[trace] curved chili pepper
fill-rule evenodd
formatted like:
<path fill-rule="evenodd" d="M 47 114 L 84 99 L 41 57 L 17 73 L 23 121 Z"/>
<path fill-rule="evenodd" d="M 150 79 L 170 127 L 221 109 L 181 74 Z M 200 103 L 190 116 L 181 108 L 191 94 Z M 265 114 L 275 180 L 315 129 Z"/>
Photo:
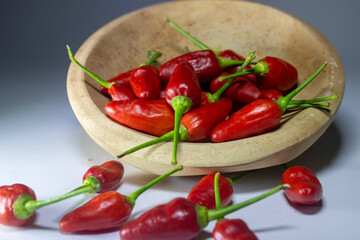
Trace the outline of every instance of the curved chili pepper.
<path fill-rule="evenodd" d="M 308 205 L 312 205 L 320 201 L 322 198 L 323 191 L 322 186 L 315 173 L 315 172 L 308 168 L 301 166 L 294 166 L 289 168 L 283 173 L 281 181 L 282 184 L 288 184 L 291 186 L 285 190 L 285 194 L 289 201 L 295 204 Z"/>
<path fill-rule="evenodd" d="M 20 212 L 20 215 L 18 209 L 15 205 L 25 200 L 36 200 L 36 196 L 33 190 L 25 185 L 21 184 L 14 184 L 9 186 L 7 185 L 0 187 L 0 224 L 11 226 L 20 226 L 24 225 L 33 214 L 33 213 L 29 214 L 24 217 Z"/>
<path fill-rule="evenodd" d="M 200 85 L 199 80 L 192 66 L 189 62 L 183 62 L 178 64 L 177 64 L 172 73 L 169 81 L 166 87 L 165 92 L 165 98 L 168 104 L 171 105 L 175 112 L 174 121 L 173 153 L 172 160 L 172 164 L 176 164 L 177 162 L 176 158 L 179 135 L 180 121 L 183 114 L 187 112 L 191 109 L 199 106 L 201 102 L 201 89 Z"/>
<path fill-rule="evenodd" d="M 220 218 L 230 213 L 240 209 L 267 197 L 279 191 L 284 188 L 289 187 L 286 185 L 281 185 L 263 194 L 243 202 L 220 209 L 213 210 L 209 210 L 185 198 L 176 198 L 165 204 L 159 205 L 147 211 L 136 219 L 131 221 L 122 227 L 120 231 L 120 237 L 124 240 L 139 240 L 143 239 L 152 240 L 163 240 L 167 239 L 180 240 L 189 240 L 195 238 L 203 228 L 207 226 L 209 222 Z"/>
<path fill-rule="evenodd" d="M 135 70 L 136 69 L 132 69 L 125 72 L 121 73 L 118 75 L 106 81 L 110 83 L 116 83 L 116 85 L 122 85 L 127 88 L 131 90 L 130 79 L 131 74 L 133 70 Z M 111 96 L 108 91 L 108 88 L 101 85 L 100 87 L 100 91 L 105 94 Z"/>
<path fill-rule="evenodd" d="M 210 138 L 212 142 L 221 142 L 244 138 L 247 137 L 263 133 L 276 127 L 280 122 L 282 114 L 286 111 L 287 108 L 292 107 L 290 103 L 291 99 L 304 88 L 326 67 L 326 62 L 308 79 L 304 83 L 284 97 L 282 97 L 275 101 L 264 99 L 257 100 L 245 106 L 231 115 L 230 118 L 217 125 L 212 131 Z"/>
<path fill-rule="evenodd" d="M 132 90 L 126 86 L 128 84 L 117 84 L 115 81 L 109 82 L 102 79 L 90 71 L 78 62 L 75 58 L 69 46 L 67 45 L 68 54 L 71 61 L 75 63 L 81 68 L 90 76 L 99 83 L 103 87 L 108 89 L 108 93 L 109 93 L 113 101 L 131 100 L 136 98 Z"/>
<path fill-rule="evenodd" d="M 97 165 L 90 168 L 86 172 L 83 177 L 83 181 L 84 181 L 89 177 L 93 176 L 95 177 L 100 181 L 101 185 L 101 190 L 98 192 L 101 193 L 106 192 L 114 189 L 119 183 L 123 176 L 124 172 L 124 168 L 122 164 L 118 161 L 112 160 L 113 161 L 108 161 L 100 165 Z"/>
<path fill-rule="evenodd" d="M 119 227 L 129 219 L 137 198 L 148 189 L 167 177 L 174 173 L 182 170 L 183 166 L 178 166 L 178 167 L 157 178 L 140 188 L 136 191 L 127 196 L 121 194 L 115 191 L 111 191 L 97 195 L 85 204 L 65 215 L 59 222 L 60 231 L 69 233 L 85 231 L 94 231 L 114 229 Z"/>
<path fill-rule="evenodd" d="M 216 209 L 215 197 L 214 182 L 214 178 L 216 173 L 212 173 L 203 177 L 200 181 L 195 184 L 188 194 L 187 199 L 195 203 L 208 209 Z M 221 202 L 222 207 L 229 205 L 232 199 L 233 191 L 233 186 L 250 173 L 251 171 L 242 174 L 234 178 L 228 178 L 220 174 L 219 179 Z"/>
<path fill-rule="evenodd" d="M 244 221 L 240 219 L 222 219 L 217 222 L 215 227 L 212 232 L 212 236 L 213 236 L 215 240 L 256 240 L 258 239 L 254 233 L 252 232 Z"/>
<path fill-rule="evenodd" d="M 134 93 L 137 98 L 145 100 L 152 100 L 157 99 L 160 95 L 161 85 L 159 77 L 159 72 L 158 68 L 154 66 L 144 65 L 132 71 L 130 78 L 130 83 Z"/>
<path fill-rule="evenodd" d="M 174 129 L 174 112 L 172 108 L 168 105 L 165 99 L 150 100 L 146 100 L 134 99 L 135 100 L 117 101 L 111 101 L 105 105 L 105 110 L 108 115 L 113 119 L 124 125 L 140 131 L 141 131 L 157 136 L 161 136 L 170 131 Z"/>
<path fill-rule="evenodd" d="M 213 127 L 222 121 L 225 120 L 228 115 L 232 109 L 232 103 L 230 99 L 223 98 L 216 102 L 212 103 L 205 104 L 184 114 L 181 119 L 179 131 L 179 139 L 182 141 L 198 141 L 207 138 L 210 134 Z M 154 139 L 132 148 L 126 151 L 122 154 L 116 157 L 120 158 L 126 155 L 161 142 L 169 141 L 173 139 L 175 130 L 169 132 L 158 138 Z"/>

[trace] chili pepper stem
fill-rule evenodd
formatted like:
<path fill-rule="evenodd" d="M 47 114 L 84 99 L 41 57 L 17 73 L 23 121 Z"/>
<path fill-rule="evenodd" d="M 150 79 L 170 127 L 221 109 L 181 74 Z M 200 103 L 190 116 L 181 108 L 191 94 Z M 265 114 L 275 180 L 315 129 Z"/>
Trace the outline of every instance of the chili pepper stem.
<path fill-rule="evenodd" d="M 218 90 L 211 96 L 207 92 L 207 95 L 209 102 L 214 102 L 220 99 L 221 96 L 226 90 L 233 82 L 236 78 L 235 77 L 233 78 L 229 78 L 227 82 L 223 85 L 222 85 L 220 89 Z M 245 61 L 238 70 L 237 73 L 239 72 L 243 72 L 243 71 L 250 62 L 256 57 L 255 52 L 250 52 L 247 57 Z M 220 82 L 224 80 L 220 80 L 222 78 L 218 78 Z"/>
<path fill-rule="evenodd" d="M 173 108 L 175 112 L 174 119 L 174 130 L 173 145 L 172 164 L 175 165 L 177 164 L 177 149 L 179 137 L 179 132 L 181 119 L 182 115 L 190 110 L 192 105 L 192 102 L 190 98 L 180 95 L 178 95 L 171 100 L 171 105 Z"/>
<path fill-rule="evenodd" d="M 315 103 L 313 104 L 309 103 L 297 104 L 293 104 L 290 103 L 286 106 L 286 110 L 290 109 L 303 108 L 315 107 L 316 108 L 327 108 L 331 105 L 328 103 Z"/>
<path fill-rule="evenodd" d="M 179 166 L 162 175 L 148 183 L 140 188 L 134 192 L 127 196 L 125 196 L 127 200 L 128 203 L 133 207 L 134 207 L 136 199 L 144 192 L 148 189 L 150 188 L 161 181 L 162 180 L 171 175 L 179 171 L 183 170 L 183 166 L 181 165 L 179 165 Z"/>
<path fill-rule="evenodd" d="M 222 208 L 220 192 L 219 181 L 220 174 L 221 173 L 217 172 L 214 177 L 214 185 L 215 201 L 216 209 L 220 209 Z"/>
<path fill-rule="evenodd" d="M 149 51 L 148 54 L 148 61 L 145 62 L 140 64 L 139 67 L 149 65 L 151 65 L 155 63 L 159 57 L 161 57 L 162 54 L 160 52 L 154 51 Z"/>
<path fill-rule="evenodd" d="M 320 98 L 311 99 L 307 100 L 291 100 L 290 103 L 295 104 L 301 104 L 316 103 L 325 101 L 336 100 L 339 98 L 338 95 L 332 95 L 332 96 Z"/>
<path fill-rule="evenodd" d="M 166 142 L 172 140 L 174 137 L 174 131 L 171 131 L 159 137 L 144 143 L 134 147 L 117 156 L 117 158 L 121 158 L 129 154 L 144 148 L 163 142 Z M 179 133 L 179 139 L 182 141 L 187 141 L 189 138 L 190 137 L 187 130 L 185 126 L 181 125 L 180 124 Z"/>
<path fill-rule="evenodd" d="M 83 193 L 93 193 L 97 192 L 101 190 L 101 184 L 99 180 L 94 176 L 90 176 L 84 180 L 83 185 L 65 194 L 45 200 L 41 201 L 33 200 L 30 195 L 22 195 L 13 203 L 14 215 L 19 219 L 26 219 L 31 216 L 33 212 L 40 208 L 66 199 Z"/>
<path fill-rule="evenodd" d="M 231 213 L 242 208 L 257 202 L 278 192 L 283 189 L 290 187 L 290 185 L 286 184 L 282 185 L 280 185 L 276 187 L 265 193 L 240 203 L 228 206 L 221 209 L 209 210 L 207 212 L 207 217 L 208 221 L 210 221 L 222 218 L 226 215 Z"/>
<path fill-rule="evenodd" d="M 284 97 L 279 97 L 279 99 L 274 102 L 277 102 L 279 106 L 283 114 L 286 110 L 286 108 L 289 103 L 294 96 L 296 95 L 308 85 L 326 66 L 328 64 L 325 62 L 318 70 L 303 83 L 287 95 Z"/>
<path fill-rule="evenodd" d="M 202 50 L 210 50 L 214 52 L 216 54 L 213 50 L 195 38 L 179 26 L 170 20 L 168 19 L 165 20 L 169 23 L 169 25 L 173 27 L 189 39 L 194 43 Z"/>
<path fill-rule="evenodd" d="M 220 83 L 221 82 L 228 79 L 235 78 L 241 76 L 252 74 L 254 73 L 253 71 L 249 70 L 250 71 L 236 72 L 236 73 L 225 76 L 219 78 Z"/>
<path fill-rule="evenodd" d="M 108 89 L 113 83 L 108 82 L 102 79 L 98 76 L 93 73 L 86 68 L 76 60 L 69 46 L 67 45 L 66 45 L 68 52 L 69 57 L 71 61 L 75 63 L 81 68 L 90 76 L 99 83 L 99 84 Z"/>

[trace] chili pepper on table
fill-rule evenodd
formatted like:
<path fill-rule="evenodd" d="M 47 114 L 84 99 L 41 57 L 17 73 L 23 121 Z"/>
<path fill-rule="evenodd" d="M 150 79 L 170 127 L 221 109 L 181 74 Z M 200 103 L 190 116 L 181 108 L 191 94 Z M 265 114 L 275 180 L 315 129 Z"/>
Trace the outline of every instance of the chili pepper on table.
<path fill-rule="evenodd" d="M 216 207 L 215 201 L 214 178 L 217 173 L 212 173 L 205 176 L 198 182 L 194 185 L 188 194 L 187 199 L 195 203 L 208 209 L 215 209 Z M 228 206 L 232 199 L 233 191 L 233 186 L 249 174 L 252 172 L 250 171 L 245 172 L 234 178 L 228 178 L 220 174 L 219 179 L 221 202 L 222 207 Z"/>
<path fill-rule="evenodd" d="M 182 116 L 180 124 L 179 133 L 179 141 L 198 141 L 207 138 L 210 134 L 213 127 L 225 119 L 232 110 L 232 101 L 226 98 L 223 98 L 216 102 L 212 103 L 208 103 L 201 106 L 195 109 L 191 110 Z M 169 132 L 158 138 L 149 141 L 134 147 L 126 151 L 117 157 L 120 158 L 124 156 L 149 146 L 163 142 L 169 141 L 173 139 L 175 134 L 175 130 Z"/>
<path fill-rule="evenodd" d="M 120 229 L 120 238 L 124 240 L 139 240 L 143 239 L 152 240 L 163 240 L 167 239 L 178 240 L 186 240 L 195 238 L 203 228 L 207 226 L 209 222 L 223 217 L 228 214 L 254 203 L 271 195 L 289 186 L 287 185 L 280 185 L 263 194 L 243 202 L 228 206 L 221 209 L 209 210 L 185 198 L 176 198 L 165 204 L 159 205 L 147 211 L 137 218 L 129 222 Z"/>
<path fill-rule="evenodd" d="M 247 225 L 243 220 L 239 219 L 229 219 L 219 218 L 212 232 L 212 236 L 213 236 L 215 240 L 256 240 L 258 239 L 253 232 L 249 229 Z M 222 200 L 220 192 L 221 192 L 220 180 L 220 173 L 216 173 L 214 176 L 214 183 L 213 187 L 215 194 L 215 201 L 216 209 L 222 209 Z"/>
<path fill-rule="evenodd" d="M 141 131 L 157 136 L 161 136 L 170 131 L 174 129 L 174 112 L 172 108 L 168 105 L 165 99 L 149 100 L 133 99 L 135 100 L 115 101 L 111 101 L 105 105 L 105 112 L 113 119 L 124 125 L 140 131 Z"/>
<path fill-rule="evenodd" d="M 322 186 L 315 173 L 315 172 L 308 168 L 301 166 L 292 166 L 294 167 L 287 168 L 285 172 L 283 173 L 281 181 L 282 184 L 288 184 L 291 186 L 285 190 L 285 194 L 289 201 L 295 204 L 306 205 L 312 205 L 320 201 L 322 198 L 323 191 Z"/>
<path fill-rule="evenodd" d="M 90 76 L 95 80 L 102 86 L 107 89 L 113 101 L 131 100 L 136 98 L 132 90 L 125 84 L 119 84 L 114 81 L 112 82 L 108 82 L 102 79 L 90 71 L 78 62 L 75 58 L 69 46 L 67 45 L 68 54 L 71 61 L 75 63 L 81 68 Z"/>
<path fill-rule="evenodd" d="M 32 213 L 25 217 L 25 218 L 20 216 L 17 207 L 13 205 L 20 201 L 24 201 L 21 199 L 29 199 L 36 200 L 36 196 L 33 190 L 25 185 L 21 184 L 14 184 L 9 186 L 7 185 L 0 187 L 0 224 L 11 226 L 21 226 L 25 224 L 33 214 Z"/>
<path fill-rule="evenodd" d="M 284 97 L 281 97 L 275 101 L 264 99 L 257 100 L 245 106 L 231 115 L 230 118 L 217 125 L 212 131 L 210 138 L 212 142 L 221 142 L 244 138 L 247 137 L 263 133 L 272 129 L 277 126 L 280 122 L 282 114 L 288 109 L 294 105 L 290 104 L 291 99 L 304 88 L 326 67 L 326 62 L 308 79 L 302 84 L 294 90 Z M 315 106 L 316 105 L 307 104 L 302 106 L 303 107 Z"/>
<path fill-rule="evenodd" d="M 181 118 L 183 114 L 187 112 L 191 109 L 199 106 L 201 102 L 201 89 L 200 85 L 199 80 L 192 66 L 189 62 L 182 62 L 177 65 L 174 69 L 165 90 L 165 96 L 166 102 L 175 110 L 174 123 L 173 152 L 172 164 L 177 164 L 176 156 L 177 152 L 177 148 L 179 137 L 179 131 Z"/>
<path fill-rule="evenodd" d="M 170 171 L 148 183 L 134 192 L 127 196 L 121 194 L 115 191 L 111 191 L 97 195 L 88 202 L 65 215 L 59 222 L 59 227 L 62 232 L 71 233 L 85 231 L 95 231 L 115 229 L 119 227 L 128 220 L 131 215 L 131 213 L 137 199 L 142 193 L 162 180 L 176 172 L 180 171 L 184 168 L 182 166 L 178 166 Z"/>
<path fill-rule="evenodd" d="M 0 223 L 7 225 L 18 226 L 23 225 L 33 214 L 37 210 L 43 207 L 83 193 L 92 193 L 109 191 L 115 188 L 119 183 L 122 178 L 124 169 L 122 164 L 117 161 L 109 161 L 99 165 L 94 166 L 87 170 L 83 177 L 83 185 L 65 194 L 45 200 L 37 201 L 33 190 L 22 184 L 15 184 L 11 186 L 4 186 L 0 188 L 0 208 L 4 214 L 0 214 Z"/>

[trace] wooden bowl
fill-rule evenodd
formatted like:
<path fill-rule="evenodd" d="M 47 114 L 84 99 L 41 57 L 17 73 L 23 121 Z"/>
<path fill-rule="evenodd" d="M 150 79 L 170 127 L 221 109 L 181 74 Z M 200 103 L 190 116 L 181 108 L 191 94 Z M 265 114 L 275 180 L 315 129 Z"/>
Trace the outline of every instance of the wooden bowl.
<path fill-rule="evenodd" d="M 275 56 L 286 60 L 291 63 L 298 69 L 299 77 L 298 82 L 301 83 L 314 73 L 324 62 L 329 62 L 324 71 L 294 99 L 309 99 L 339 94 L 339 99 L 332 102 L 328 110 L 311 108 L 285 115 L 279 127 L 271 132 L 245 139 L 221 143 L 202 142 L 200 143 L 180 142 L 178 152 L 178 163 L 184 166 L 184 170 L 176 175 L 201 175 L 216 171 L 231 172 L 268 167 L 288 162 L 303 152 L 320 137 L 332 122 L 342 100 L 345 82 L 343 66 L 336 51 L 329 41 L 311 25 L 292 15 L 271 7 L 251 2 L 235 1 L 209 1 L 205 4 L 200 1 L 174 1 L 147 7 L 117 18 L 101 28 L 86 40 L 76 54 L 76 59 L 103 79 L 108 79 L 122 72 L 138 66 L 146 57 L 148 50 L 156 50 L 163 53 L 159 61 L 164 62 L 185 52 L 186 46 L 192 50 L 199 50 L 195 45 L 166 23 L 167 17 L 215 50 L 231 49 L 246 57 L 249 51 L 256 51 L 257 59 L 267 56 Z M 79 121 L 88 134 L 104 149 L 115 156 L 132 147 L 150 140 L 154 137 L 121 125 L 109 119 L 104 110 L 104 106 L 110 99 L 100 93 L 98 84 L 75 64 L 71 63 L 68 73 L 67 87 L 70 103 Z M 144 149 L 122 158 L 123 161 L 136 167 L 155 174 L 161 174 L 173 168 L 171 164 L 172 141 Z"/>

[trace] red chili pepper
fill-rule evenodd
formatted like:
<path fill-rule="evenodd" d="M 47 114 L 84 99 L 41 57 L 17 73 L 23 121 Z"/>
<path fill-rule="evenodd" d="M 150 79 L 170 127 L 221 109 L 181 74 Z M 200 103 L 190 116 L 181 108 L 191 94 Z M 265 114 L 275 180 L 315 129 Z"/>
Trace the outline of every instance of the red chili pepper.
<path fill-rule="evenodd" d="M 279 91 L 275 89 L 262 89 L 261 92 L 262 90 L 263 98 L 266 99 L 267 99 L 275 101 L 280 97 L 283 97 L 283 94 Z"/>
<path fill-rule="evenodd" d="M 254 233 L 249 229 L 247 225 L 243 220 L 239 219 L 222 219 L 217 222 L 217 223 L 214 229 L 213 228 L 212 236 L 213 236 L 215 240 L 256 240 L 258 239 Z"/>
<path fill-rule="evenodd" d="M 282 114 L 290 107 L 294 107 L 290 103 L 291 99 L 305 87 L 326 67 L 326 62 L 307 80 L 301 85 L 286 96 L 274 101 L 266 99 L 261 99 L 248 104 L 231 115 L 230 118 L 217 125 L 212 131 L 210 138 L 212 142 L 221 142 L 244 138 L 266 132 L 276 127 L 280 122 Z"/>
<path fill-rule="evenodd" d="M 263 194 L 248 200 L 237 204 L 231 205 L 221 209 L 209 210 L 185 198 L 176 198 L 169 202 L 155 207 L 149 210 L 136 219 L 131 221 L 121 228 L 120 233 L 120 238 L 123 240 L 139 240 L 143 239 L 152 240 L 163 240 L 167 239 L 180 240 L 186 240 L 195 238 L 203 228 L 207 226 L 209 222 L 215 220 L 244 207 L 263 199 L 279 191 L 287 186 L 281 185 Z"/>
<path fill-rule="evenodd" d="M 201 89 L 200 85 L 199 80 L 192 66 L 189 62 L 183 62 L 178 64 L 177 64 L 172 73 L 169 81 L 166 87 L 165 92 L 165 98 L 168 104 L 171 105 L 175 112 L 174 121 L 174 139 L 173 137 L 174 144 L 173 153 L 172 164 L 176 164 L 177 162 L 176 158 L 177 146 L 179 138 L 179 134 L 180 122 L 182 115 L 187 112 L 191 109 L 199 106 L 201 102 Z"/>
<path fill-rule="evenodd" d="M 232 109 L 232 103 L 230 99 L 223 98 L 216 102 L 203 105 L 198 108 L 192 110 L 188 112 L 182 117 L 179 130 L 179 137 L 181 141 L 198 141 L 207 138 L 210 134 L 212 128 L 220 122 L 226 119 L 226 118 Z M 155 144 L 172 140 L 174 137 L 175 129 L 174 131 L 169 132 L 158 138 L 154 139 L 132 148 L 126 151 L 122 154 L 116 157 L 120 158 L 128 154 L 132 153 L 136 151 Z"/>
<path fill-rule="evenodd" d="M 90 71 L 78 62 L 75 58 L 69 46 L 67 44 L 67 48 L 70 60 L 77 64 L 80 68 L 81 68 L 90 76 L 99 83 L 103 87 L 108 89 L 108 93 L 109 93 L 113 101 L 131 100 L 136 98 L 135 97 L 135 96 L 131 89 L 126 86 L 126 84 L 118 84 L 115 82 L 108 82 L 102 79 Z"/>
<path fill-rule="evenodd" d="M 0 187 L 0 224 L 11 226 L 20 226 L 24 225 L 33 214 L 31 213 L 25 217 L 19 214 L 18 210 L 16 206 L 14 208 L 14 204 L 17 204 L 25 200 L 25 201 L 29 199 L 36 200 L 35 192 L 30 188 L 22 184 L 14 184 L 9 186 L 8 185 Z"/>
<path fill-rule="evenodd" d="M 147 100 L 133 99 L 135 100 L 118 101 L 114 101 L 110 102 L 105 105 L 105 110 L 108 115 L 113 119 L 124 125 L 140 131 L 141 131 L 157 136 L 161 136 L 170 131 L 174 128 L 174 111 L 167 103 L 164 99 L 151 100 Z"/>
<path fill-rule="evenodd" d="M 96 231 L 114 229 L 119 227 L 129 219 L 137 198 L 145 191 L 165 178 L 178 171 L 182 170 L 182 166 L 178 166 L 178 167 L 155 179 L 131 194 L 127 196 L 125 196 L 115 191 L 111 191 L 97 195 L 88 202 L 64 216 L 59 223 L 60 231 L 69 233 L 85 231 Z"/>
<path fill-rule="evenodd" d="M 276 89 L 282 92 L 286 92 L 295 86 L 298 78 L 298 74 L 296 68 L 292 65 L 284 60 L 274 57 L 269 57 L 269 56 L 260 60 L 259 63 L 264 64 L 263 67 L 268 69 L 268 73 L 257 75 L 257 81 L 260 87 L 264 89 Z M 262 68 L 259 72 L 263 72 Z"/>
<path fill-rule="evenodd" d="M 160 96 L 160 92 L 161 86 L 159 76 L 159 72 L 158 67 L 154 66 L 145 65 L 138 68 L 131 72 L 130 83 L 134 93 L 137 98 L 145 100 L 152 100 L 156 99 Z"/>
<path fill-rule="evenodd" d="M 289 201 L 295 204 L 308 205 L 312 205 L 320 201 L 322 198 L 323 191 L 322 186 L 315 173 L 311 169 L 301 166 L 294 166 L 289 168 L 283 173 L 281 181 L 282 184 L 288 184 L 291 186 L 285 190 L 285 194 Z"/>
<path fill-rule="evenodd" d="M 107 82 L 112 83 L 116 83 L 116 85 L 122 85 L 131 90 L 130 77 L 131 74 L 133 70 L 135 70 L 136 69 L 131 69 L 131 70 L 121 73 L 118 75 L 108 80 L 107 81 Z M 107 95 L 110 95 L 107 88 L 101 85 L 100 88 L 101 92 Z"/>
<path fill-rule="evenodd" d="M 195 203 L 208 209 L 216 209 L 215 196 L 214 181 L 215 173 L 212 173 L 205 176 L 192 188 L 187 197 L 191 201 Z M 242 179 L 252 171 L 250 171 L 233 178 L 233 179 L 225 177 L 220 174 L 219 179 L 219 183 L 221 202 L 221 206 L 224 207 L 228 205 L 231 202 L 233 193 L 233 186 Z"/>
<path fill-rule="evenodd" d="M 112 160 L 113 161 L 108 161 L 100 165 L 97 165 L 90 168 L 86 172 L 83 177 L 83 181 L 85 181 L 88 177 L 93 176 L 95 177 L 100 181 L 101 185 L 101 190 L 98 192 L 101 193 L 106 192 L 114 189 L 119 183 L 123 176 L 124 172 L 124 168 L 122 164 L 118 161 Z"/>

